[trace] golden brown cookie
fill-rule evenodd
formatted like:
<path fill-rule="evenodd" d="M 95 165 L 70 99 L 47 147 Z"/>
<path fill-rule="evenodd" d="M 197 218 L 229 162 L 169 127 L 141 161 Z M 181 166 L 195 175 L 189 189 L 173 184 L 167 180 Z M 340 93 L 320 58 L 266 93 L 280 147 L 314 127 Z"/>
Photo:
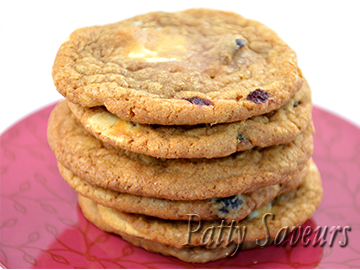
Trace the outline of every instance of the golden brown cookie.
<path fill-rule="evenodd" d="M 322 199 L 322 189 L 320 175 L 316 167 L 315 163 L 311 162 L 310 170 L 303 183 L 297 190 L 278 196 L 270 205 L 266 206 L 242 221 L 230 224 L 225 224 L 219 221 L 199 221 L 189 216 L 189 222 L 185 221 L 172 221 L 160 219 L 143 215 L 130 214 L 113 209 L 98 205 L 98 211 L 103 222 L 116 230 L 134 237 L 138 237 L 150 241 L 179 248 L 186 246 L 205 246 L 208 248 L 224 247 L 231 241 L 225 241 L 225 239 L 233 240 L 233 243 L 238 244 L 243 241 L 248 242 L 258 239 L 274 238 L 281 228 L 287 226 L 291 228 L 294 226 L 300 226 L 313 216 Z M 223 226 L 222 233 L 218 245 L 215 245 L 215 237 L 212 242 L 210 237 L 213 234 L 219 235 L 219 231 Z M 270 218 L 266 218 L 266 213 L 270 213 Z M 246 234 L 243 234 L 245 231 L 246 226 Z"/>
<path fill-rule="evenodd" d="M 235 153 L 229 157 L 214 159 L 158 159 L 148 156 L 134 153 L 113 147 L 97 139 L 87 132 L 68 108 L 67 102 L 63 101 L 58 104 L 51 114 L 48 126 L 48 141 L 58 161 L 82 179 L 90 183 L 104 188 L 137 195 L 175 200 L 193 200 L 217 197 L 227 197 L 237 194 L 250 192 L 266 186 L 284 183 L 291 180 L 293 174 L 303 169 L 310 158 L 313 150 L 313 130 L 312 126 L 305 132 L 289 144 L 281 145 Z"/>
<path fill-rule="evenodd" d="M 172 256 L 186 262 L 197 263 L 204 263 L 235 255 L 236 251 L 236 245 L 230 245 L 225 248 L 209 249 L 202 247 L 185 247 L 180 249 L 173 247 L 150 241 L 140 238 L 128 235 L 114 229 L 104 223 L 101 219 L 99 215 L 96 203 L 89 199 L 79 195 L 78 198 L 79 205 L 86 219 L 103 231 L 110 232 L 121 236 L 125 240 L 135 246 L 143 248 L 151 252 L 159 253 L 168 256 Z M 241 250 L 256 248 L 256 242 L 247 242 L 242 245 Z"/>
<path fill-rule="evenodd" d="M 259 22 L 246 19 L 236 13 L 204 9 L 193 9 L 175 13 L 155 12 L 137 16 L 117 23 L 76 29 L 61 46 L 55 60 L 52 73 L 54 82 L 58 91 L 69 100 L 84 107 L 105 106 L 108 110 L 122 119 L 147 124 L 176 125 L 191 125 L 205 123 L 215 123 L 234 122 L 270 112 L 286 104 L 296 91 L 300 89 L 303 81 L 301 72 L 297 65 L 296 53 L 273 31 Z"/>
<path fill-rule="evenodd" d="M 181 220 L 188 220 L 187 213 L 196 213 L 204 220 L 225 219 L 229 221 L 233 220 L 238 221 L 243 219 L 251 212 L 266 205 L 279 195 L 296 189 L 303 181 L 308 172 L 309 163 L 298 175 L 293 176 L 293 179 L 286 183 L 278 185 L 269 186 L 253 192 L 224 198 L 216 198 L 204 200 L 181 201 L 161 199 L 156 198 L 132 195 L 133 194 L 122 193 L 92 185 L 82 180 L 69 170 L 59 163 L 58 164 L 60 173 L 64 179 L 76 192 L 85 197 L 89 198 L 98 204 L 124 212 L 140 214 L 157 217 L 162 219 Z"/>
<path fill-rule="evenodd" d="M 248 150 L 254 147 L 265 147 L 288 143 L 304 132 L 312 122 L 312 107 L 310 86 L 305 81 L 300 91 L 293 96 L 290 101 L 279 109 L 267 114 L 228 124 L 184 126 L 170 126 L 146 125 L 123 120 L 107 111 L 105 107 L 86 108 L 69 102 L 69 107 L 89 132 L 99 139 L 116 147 L 138 153 L 161 158 L 212 158 L 228 156 L 234 152 Z"/>

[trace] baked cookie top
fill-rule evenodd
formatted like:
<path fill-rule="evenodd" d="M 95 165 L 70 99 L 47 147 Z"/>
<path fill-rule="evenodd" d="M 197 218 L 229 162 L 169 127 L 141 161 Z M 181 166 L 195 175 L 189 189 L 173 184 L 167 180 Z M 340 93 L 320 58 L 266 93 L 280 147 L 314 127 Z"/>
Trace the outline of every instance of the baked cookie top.
<path fill-rule="evenodd" d="M 265 147 L 288 143 L 304 132 L 312 122 L 312 111 L 311 92 L 306 80 L 301 88 L 283 107 L 269 113 L 232 123 L 212 125 L 206 124 L 191 126 L 179 126 L 149 125 L 123 120 L 107 111 L 105 107 L 86 108 L 69 102 L 69 107 L 89 132 L 99 139 L 114 146 L 138 153 L 161 158 L 214 158 L 228 156 L 238 151 L 248 150 L 254 147 Z"/>
<path fill-rule="evenodd" d="M 56 56 L 52 74 L 57 90 L 69 100 L 84 107 L 105 106 L 108 110 L 122 119 L 147 124 L 176 125 L 191 125 L 203 123 L 220 123 L 237 121 L 272 111 L 284 105 L 302 85 L 302 75 L 297 65 L 296 53 L 284 43 L 275 32 L 258 22 L 246 19 L 236 13 L 204 9 L 192 9 L 175 13 L 155 12 L 137 16 L 117 23 L 76 29 L 61 46 Z"/>
<path fill-rule="evenodd" d="M 195 213 L 200 216 L 202 220 L 226 219 L 229 223 L 233 220 L 238 221 L 243 219 L 254 210 L 258 209 L 269 203 L 280 194 L 286 193 L 298 188 L 308 173 L 309 163 L 299 174 L 295 175 L 292 180 L 283 184 L 268 186 L 250 193 L 240 194 L 224 198 L 216 198 L 204 200 L 193 200 L 183 201 L 160 199 L 152 197 L 139 196 L 115 191 L 90 184 L 77 176 L 72 172 L 59 163 L 58 164 L 59 171 L 65 181 L 79 194 L 91 199 L 97 203 L 110 208 L 129 213 L 142 214 L 156 217 L 164 219 L 179 220 L 188 220 L 188 213 Z"/>
<path fill-rule="evenodd" d="M 242 152 L 238 152 L 228 157 L 213 159 L 159 159 L 141 154 L 131 152 L 111 146 L 96 138 L 86 131 L 69 109 L 66 100 L 58 104 L 50 115 L 48 127 L 48 141 L 58 161 L 85 181 L 104 188 L 137 195 L 175 200 L 187 200 L 204 199 L 216 197 L 226 197 L 242 193 L 250 192 L 266 186 L 284 183 L 292 179 L 293 174 L 303 169 L 313 153 L 313 126 L 309 127 L 307 131 L 288 144 L 273 146 L 267 148 L 253 149 Z"/>

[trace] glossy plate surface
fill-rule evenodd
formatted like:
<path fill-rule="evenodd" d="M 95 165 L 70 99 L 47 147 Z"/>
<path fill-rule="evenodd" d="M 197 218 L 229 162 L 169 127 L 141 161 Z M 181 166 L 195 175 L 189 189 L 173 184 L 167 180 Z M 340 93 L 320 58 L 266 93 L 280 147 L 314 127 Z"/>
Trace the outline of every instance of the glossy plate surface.
<path fill-rule="evenodd" d="M 0 193 L 0 265 L 4 268 L 183 268 L 312 268 L 360 268 L 360 129 L 337 117 L 315 107 L 313 114 L 316 130 L 314 159 L 318 166 L 322 176 L 324 192 L 323 202 L 312 219 L 308 221 L 306 225 L 323 228 L 328 227 L 324 245 L 314 247 L 311 243 L 308 247 L 298 246 L 293 248 L 288 245 L 281 247 L 270 246 L 266 248 L 239 252 L 233 257 L 206 264 L 188 264 L 173 258 L 151 253 L 131 245 L 114 235 L 104 233 L 88 222 L 82 215 L 77 203 L 76 193 L 64 182 L 58 172 L 55 158 L 47 143 L 46 130 L 48 117 L 54 105 L 52 105 L 30 116 L 13 126 L 1 136 L 0 165 L 1 188 Z M 347 246 L 341 247 L 339 241 L 345 242 L 344 230 L 335 236 L 332 247 L 328 247 L 332 236 L 330 230 L 338 226 L 342 228 L 349 226 L 352 230 L 347 232 Z"/>

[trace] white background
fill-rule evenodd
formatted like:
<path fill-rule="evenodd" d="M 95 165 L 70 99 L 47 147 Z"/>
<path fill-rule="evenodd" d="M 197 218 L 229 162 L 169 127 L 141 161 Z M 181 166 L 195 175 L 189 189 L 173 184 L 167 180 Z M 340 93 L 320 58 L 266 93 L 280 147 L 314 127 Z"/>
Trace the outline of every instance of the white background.
<path fill-rule="evenodd" d="M 51 71 L 55 55 L 60 45 L 73 30 L 80 27 L 115 22 L 139 14 L 157 10 L 176 11 L 196 7 L 203 7 L 233 11 L 246 17 L 260 21 L 276 31 L 297 53 L 300 67 L 308 80 L 313 92 L 313 101 L 315 105 L 337 114 L 360 126 L 360 1 L 248 1 L 123 1 L 9 1 L 0 0 L 0 87 L 1 91 L 0 116 L 0 133 L 27 115 L 62 98 L 57 92 L 52 82 Z"/>

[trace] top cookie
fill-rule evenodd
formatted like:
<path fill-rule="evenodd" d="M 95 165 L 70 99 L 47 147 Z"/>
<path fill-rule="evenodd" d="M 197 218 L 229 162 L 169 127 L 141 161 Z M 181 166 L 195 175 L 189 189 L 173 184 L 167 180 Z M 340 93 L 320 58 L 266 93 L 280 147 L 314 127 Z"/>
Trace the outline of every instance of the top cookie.
<path fill-rule="evenodd" d="M 74 31 L 58 51 L 53 68 L 53 77 L 57 90 L 69 100 L 85 107 L 104 106 L 122 119 L 147 124 L 176 125 L 191 125 L 205 123 L 218 123 L 239 121 L 277 109 L 286 103 L 302 85 L 302 74 L 297 65 L 297 58 L 295 52 L 281 40 L 275 32 L 258 22 L 246 19 L 236 13 L 203 9 L 193 9 L 175 13 L 155 12 L 137 16 L 114 24 L 84 28 Z"/>

